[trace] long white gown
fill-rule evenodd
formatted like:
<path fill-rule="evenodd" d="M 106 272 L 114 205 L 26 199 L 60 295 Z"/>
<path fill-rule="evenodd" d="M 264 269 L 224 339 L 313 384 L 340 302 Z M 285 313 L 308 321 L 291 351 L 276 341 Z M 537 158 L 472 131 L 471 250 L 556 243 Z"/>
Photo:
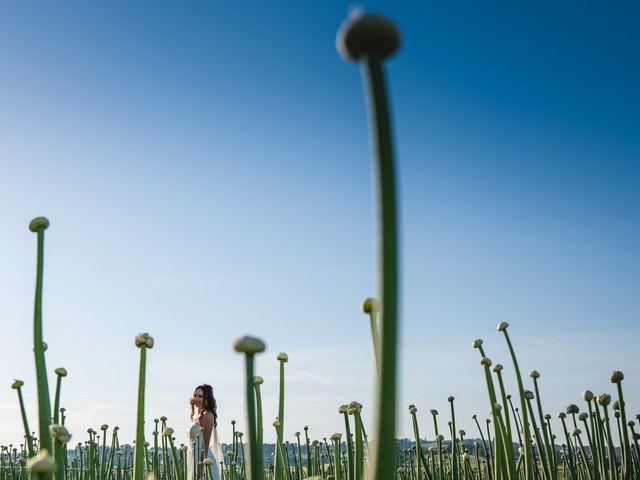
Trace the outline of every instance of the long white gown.
<path fill-rule="evenodd" d="M 187 480 L 208 480 L 206 476 L 197 478 L 195 466 L 199 463 L 199 453 L 204 449 L 204 442 L 203 429 L 199 424 L 194 422 L 190 426 L 187 430 L 188 443 L 187 462 Z M 210 468 L 211 476 L 211 480 L 220 480 L 220 467 L 219 462 L 222 457 L 220 445 L 218 439 L 217 430 L 214 426 L 210 440 L 210 445 L 206 456 L 214 461 Z"/>

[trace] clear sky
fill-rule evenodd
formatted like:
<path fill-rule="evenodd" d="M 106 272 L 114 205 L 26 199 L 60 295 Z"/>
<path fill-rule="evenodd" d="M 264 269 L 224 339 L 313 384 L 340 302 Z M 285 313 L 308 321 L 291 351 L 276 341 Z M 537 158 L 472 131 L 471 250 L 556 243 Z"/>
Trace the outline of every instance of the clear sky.
<path fill-rule="evenodd" d="M 275 439 L 270 423 L 277 413 L 277 352 L 288 352 L 285 433 L 288 438 L 307 424 L 315 439 L 343 429 L 337 406 L 356 399 L 365 405 L 363 415 L 371 431 L 374 365 L 367 321 L 360 309 L 361 299 L 374 293 L 375 250 L 370 149 L 360 70 L 340 59 L 333 44 L 337 28 L 354 5 L 390 15 L 402 29 L 402 49 L 387 66 L 395 127 L 401 203 L 402 287 L 399 436 L 411 436 L 407 404 L 417 404 L 423 435 L 433 438 L 427 410 L 437 407 L 446 423 L 447 396 L 456 396 L 458 424 L 475 436 L 471 415 L 487 416 L 489 404 L 478 354 L 470 341 L 482 336 L 490 358 L 503 363 L 511 392 L 515 386 L 504 342 L 494 326 L 507 320 L 524 371 L 539 369 L 545 410 L 554 414 L 579 400 L 583 389 L 613 393 L 609 371 L 623 370 L 630 414 L 640 413 L 639 321 L 640 301 L 640 183 L 639 4 L 635 2 L 364 2 L 66 2 L 4 2 L 0 7 L 0 285 L 0 382 L 0 444 L 17 443 L 22 435 L 17 399 L 10 386 L 13 377 L 24 380 L 32 430 L 36 429 L 32 323 L 36 237 L 26 228 L 33 216 L 46 215 L 52 223 L 46 238 L 44 317 L 49 371 L 63 365 L 69 372 L 61 393 L 74 443 L 85 439 L 87 427 L 120 425 L 122 442 L 134 439 L 138 359 L 133 336 L 146 330 L 157 340 L 148 361 L 147 420 L 164 415 L 179 434 L 188 424 L 187 399 L 198 382 L 212 383 L 218 399 L 222 440 L 229 440 L 231 418 L 243 425 L 242 358 L 231 350 L 233 338 L 246 333 L 264 338 L 269 350 L 258 359 L 258 373 L 264 376 L 265 441 Z"/>

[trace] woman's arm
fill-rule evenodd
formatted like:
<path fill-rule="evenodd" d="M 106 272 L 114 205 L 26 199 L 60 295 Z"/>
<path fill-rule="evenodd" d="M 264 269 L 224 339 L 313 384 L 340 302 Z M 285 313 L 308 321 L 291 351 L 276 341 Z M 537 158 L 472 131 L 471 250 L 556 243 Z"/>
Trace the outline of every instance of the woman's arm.
<path fill-rule="evenodd" d="M 212 413 L 207 411 L 200 419 L 199 423 L 203 427 L 204 447 L 205 452 L 208 451 L 210 443 L 212 433 L 214 425 L 214 418 Z M 206 452 L 205 457 L 206 459 Z"/>

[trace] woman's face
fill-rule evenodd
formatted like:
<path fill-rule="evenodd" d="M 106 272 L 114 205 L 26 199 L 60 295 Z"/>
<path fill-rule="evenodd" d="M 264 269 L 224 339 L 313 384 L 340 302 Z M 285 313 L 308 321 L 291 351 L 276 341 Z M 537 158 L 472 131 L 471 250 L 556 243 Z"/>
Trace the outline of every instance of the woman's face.
<path fill-rule="evenodd" d="M 196 389 L 193 394 L 193 398 L 194 406 L 199 409 L 202 408 L 204 395 L 202 389 Z"/>

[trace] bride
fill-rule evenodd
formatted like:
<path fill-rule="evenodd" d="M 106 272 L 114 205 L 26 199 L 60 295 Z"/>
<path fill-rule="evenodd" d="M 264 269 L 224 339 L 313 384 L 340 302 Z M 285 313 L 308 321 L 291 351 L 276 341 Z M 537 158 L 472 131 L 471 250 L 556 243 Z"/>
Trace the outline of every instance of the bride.
<path fill-rule="evenodd" d="M 190 401 L 192 422 L 187 431 L 188 436 L 187 471 L 187 480 L 220 480 L 220 467 L 219 462 L 223 459 L 217 433 L 217 406 L 212 387 L 206 384 L 195 387 Z M 202 462 L 206 458 L 211 459 L 210 476 L 205 474 L 204 470 L 205 466 Z"/>

